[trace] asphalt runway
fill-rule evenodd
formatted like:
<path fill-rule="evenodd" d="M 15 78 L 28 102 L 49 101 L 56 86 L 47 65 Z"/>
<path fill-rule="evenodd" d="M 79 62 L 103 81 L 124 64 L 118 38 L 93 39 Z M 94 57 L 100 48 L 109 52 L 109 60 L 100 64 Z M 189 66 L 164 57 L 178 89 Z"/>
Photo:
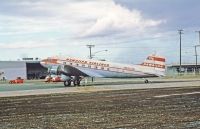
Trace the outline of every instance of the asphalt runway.
<path fill-rule="evenodd" d="M 0 129 L 25 129 L 23 128 L 39 129 L 99 129 L 105 128 L 106 129 L 147 129 L 196 129 L 200 128 L 200 85 L 199 81 L 184 81 L 182 82 L 155 83 L 147 84 L 134 84 L 93 86 L 83 87 L 73 87 L 49 89 L 40 89 L 33 92 L 30 91 L 29 96 L 1 97 L 0 100 Z M 49 93 L 45 95 L 31 95 L 30 94 L 38 94 Z M 16 93 L 21 91 L 12 91 Z M 41 93 L 36 93 L 41 91 Z"/>

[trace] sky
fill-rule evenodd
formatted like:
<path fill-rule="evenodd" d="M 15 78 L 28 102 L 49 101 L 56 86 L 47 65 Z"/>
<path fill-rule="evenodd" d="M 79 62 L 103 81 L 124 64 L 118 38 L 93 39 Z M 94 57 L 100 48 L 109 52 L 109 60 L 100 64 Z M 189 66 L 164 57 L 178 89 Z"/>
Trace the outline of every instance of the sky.
<path fill-rule="evenodd" d="M 25 57 L 44 58 L 57 55 L 84 58 L 88 58 L 89 54 L 89 49 L 85 46 L 90 44 L 95 46 L 92 50 L 95 59 L 105 59 L 109 61 L 113 61 L 123 63 L 130 63 L 139 64 L 150 54 L 156 54 L 166 57 L 167 64 L 179 63 L 179 37 L 178 30 L 183 28 L 182 41 L 182 63 L 194 63 L 195 61 L 194 45 L 199 44 L 199 35 L 195 32 L 200 30 L 199 14 L 200 10 L 200 0 L 114 0 L 0 0 L 0 60 L 17 60 Z M 200 47 L 196 51 L 200 53 Z M 200 61 L 200 56 L 198 58 Z"/>

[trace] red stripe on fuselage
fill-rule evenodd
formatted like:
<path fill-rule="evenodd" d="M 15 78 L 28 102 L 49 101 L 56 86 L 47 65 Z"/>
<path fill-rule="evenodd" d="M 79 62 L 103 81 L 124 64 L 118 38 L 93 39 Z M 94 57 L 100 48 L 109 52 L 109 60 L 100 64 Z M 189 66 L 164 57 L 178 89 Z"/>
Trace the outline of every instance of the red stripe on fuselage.
<path fill-rule="evenodd" d="M 165 62 L 165 58 L 158 57 L 154 57 L 150 56 L 146 59 L 156 61 Z"/>
<path fill-rule="evenodd" d="M 43 62 L 45 64 L 58 64 L 58 59 L 45 59 L 40 62 Z"/>
<path fill-rule="evenodd" d="M 152 67 L 158 68 L 165 69 L 165 65 L 156 64 L 148 63 L 144 63 L 140 64 L 143 66 Z"/>

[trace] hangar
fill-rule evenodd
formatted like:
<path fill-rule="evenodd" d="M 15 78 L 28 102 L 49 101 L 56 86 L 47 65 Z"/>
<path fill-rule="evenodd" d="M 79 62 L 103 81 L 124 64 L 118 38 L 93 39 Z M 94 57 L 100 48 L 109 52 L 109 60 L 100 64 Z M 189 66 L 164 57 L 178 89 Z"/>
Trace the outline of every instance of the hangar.
<path fill-rule="evenodd" d="M 40 61 L 28 60 L 24 60 L 20 61 L 0 61 L 0 80 L 4 80 L 4 79 L 8 80 L 15 79 L 18 77 L 20 77 L 24 79 L 37 79 L 44 78 L 47 74 L 47 69 L 42 66 L 41 67 Z"/>

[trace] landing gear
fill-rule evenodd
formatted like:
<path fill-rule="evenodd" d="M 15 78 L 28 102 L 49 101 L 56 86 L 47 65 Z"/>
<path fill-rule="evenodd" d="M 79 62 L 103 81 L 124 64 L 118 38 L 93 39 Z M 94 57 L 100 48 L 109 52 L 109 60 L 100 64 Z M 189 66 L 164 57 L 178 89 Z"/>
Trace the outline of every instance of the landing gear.
<path fill-rule="evenodd" d="M 79 76 L 75 76 L 73 80 L 74 86 L 78 85 L 79 87 L 80 85 L 81 77 Z"/>
<path fill-rule="evenodd" d="M 80 83 L 82 78 L 79 76 L 72 76 L 74 77 L 70 77 L 70 79 L 65 81 L 64 82 L 65 87 L 71 86 L 71 82 L 73 82 L 74 86 L 80 86 Z"/>
<path fill-rule="evenodd" d="M 146 83 L 149 83 L 149 80 L 147 79 L 146 78 L 144 82 Z"/>
<path fill-rule="evenodd" d="M 66 87 L 71 86 L 71 80 L 68 80 L 64 81 L 65 88 Z"/>
<path fill-rule="evenodd" d="M 80 86 L 80 80 L 74 80 L 73 82 L 75 87 L 76 85 L 79 86 Z"/>

